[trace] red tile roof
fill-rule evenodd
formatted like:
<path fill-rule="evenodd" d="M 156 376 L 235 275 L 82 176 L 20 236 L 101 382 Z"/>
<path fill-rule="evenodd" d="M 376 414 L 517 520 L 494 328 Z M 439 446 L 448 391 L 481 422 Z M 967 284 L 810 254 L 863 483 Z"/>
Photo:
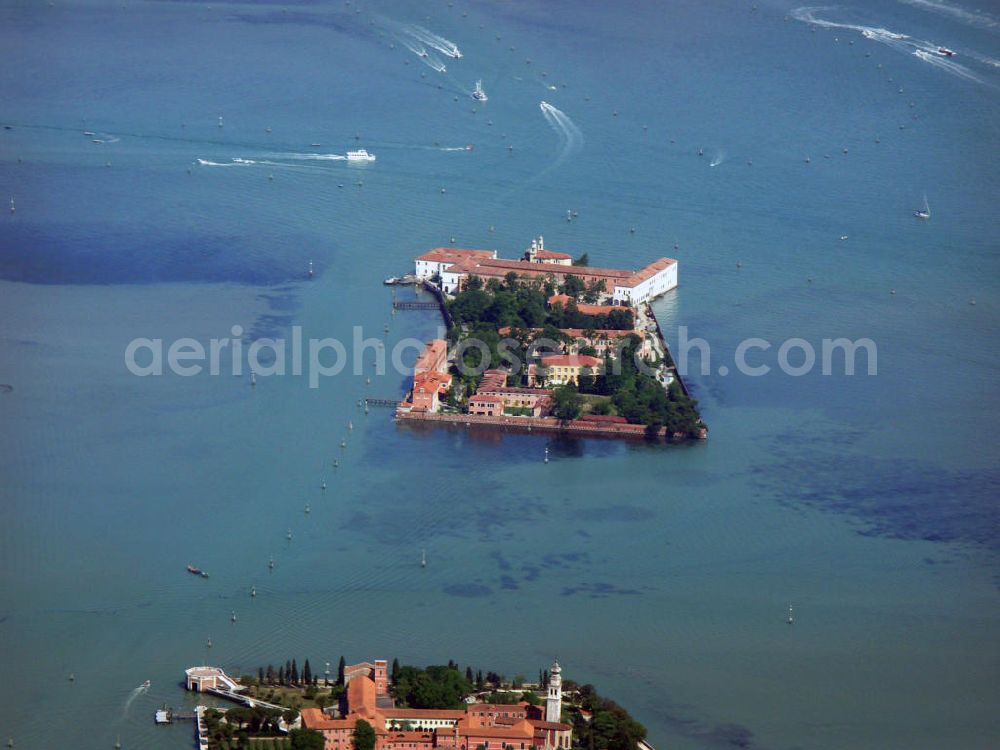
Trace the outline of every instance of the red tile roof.
<path fill-rule="evenodd" d="M 472 395 L 469 400 L 470 405 L 473 403 L 497 403 L 501 404 L 504 403 L 504 399 L 500 397 L 481 395 Z"/>
<path fill-rule="evenodd" d="M 621 286 L 634 287 L 671 265 L 675 264 L 676 260 L 664 257 L 653 262 L 631 275 Z"/>
<path fill-rule="evenodd" d="M 496 251 L 476 249 L 467 249 L 440 247 L 427 251 L 415 259 L 432 262 L 456 262 L 460 260 L 472 258 L 493 258 Z"/>
<path fill-rule="evenodd" d="M 303 724 L 306 728 L 315 730 L 334 729 L 353 729 L 355 725 L 355 719 L 332 719 L 327 716 L 318 708 L 304 708 L 300 711 Z"/>
<path fill-rule="evenodd" d="M 592 315 L 607 314 L 616 310 L 625 311 L 631 313 L 631 309 L 625 306 L 611 305 L 594 305 L 583 303 L 576 303 L 578 311 L 587 315 Z M 564 294 L 557 294 L 549 298 L 548 302 L 550 306 L 561 303 L 564 307 L 568 307 L 570 302 L 575 300 L 569 296 Z"/>
<path fill-rule="evenodd" d="M 564 366 L 573 367 L 577 366 L 584 367 L 597 367 L 604 363 L 601 359 L 586 355 L 554 355 L 542 358 L 542 365 L 546 367 L 559 366 Z"/>

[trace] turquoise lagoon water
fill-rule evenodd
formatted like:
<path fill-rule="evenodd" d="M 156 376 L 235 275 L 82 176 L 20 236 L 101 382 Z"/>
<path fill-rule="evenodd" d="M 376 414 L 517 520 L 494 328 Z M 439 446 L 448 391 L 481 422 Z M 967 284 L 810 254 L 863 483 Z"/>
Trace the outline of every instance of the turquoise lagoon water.
<path fill-rule="evenodd" d="M 193 706 L 179 685 L 184 667 L 207 660 L 237 672 L 270 663 L 385 657 L 418 664 L 455 661 L 531 677 L 557 654 L 569 679 L 594 683 L 644 721 L 656 748 L 988 748 L 998 744 L 998 406 L 997 228 L 1000 17 L 987 3 L 856 1 L 809 12 L 783 2 L 566 3 L 77 2 L 0 2 L 0 196 L 17 204 L 0 218 L 0 384 L 0 508 L 0 736 L 23 748 L 139 748 L 191 748 L 191 726 L 154 727 L 157 705 Z M 633 267 L 665 254 L 679 258 L 681 286 L 654 305 L 674 347 L 681 327 L 711 343 L 711 367 L 688 376 L 712 432 L 706 444 L 667 447 L 394 426 L 387 409 L 358 410 L 358 398 L 399 396 L 405 376 L 362 364 L 309 389 L 306 377 L 176 376 L 137 378 L 126 372 L 122 352 L 133 337 L 224 337 L 239 324 L 250 338 L 288 334 L 351 339 L 354 325 L 392 345 L 436 332 L 435 313 L 391 313 L 383 277 L 407 271 L 415 253 L 450 242 L 516 254 L 538 233 L 552 248 L 589 253 L 593 263 Z M 720 376 L 740 340 L 845 337 L 878 343 L 878 376 Z M 465 55 L 440 74 L 402 44 L 416 24 L 457 43 Z M 359 145 L 379 157 L 360 169 L 332 157 Z M 479 78 L 491 99 L 478 107 L 468 96 Z M 208 581 L 184 573 L 189 562 L 211 571 Z M 926 192 L 934 218 L 914 220 Z M 957 51 L 949 60 L 925 51 L 940 44 Z M 543 99 L 564 114 L 545 118 Z M 774 348 L 754 361 L 776 364 Z"/>

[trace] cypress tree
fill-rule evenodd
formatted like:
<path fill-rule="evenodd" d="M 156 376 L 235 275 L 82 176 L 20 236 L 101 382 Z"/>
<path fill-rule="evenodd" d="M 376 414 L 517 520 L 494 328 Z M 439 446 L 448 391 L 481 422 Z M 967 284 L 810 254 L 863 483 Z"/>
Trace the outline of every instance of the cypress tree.
<path fill-rule="evenodd" d="M 290 680 L 292 684 L 300 684 L 298 667 L 297 666 L 296 661 L 293 657 L 291 664 L 291 676 Z"/>
<path fill-rule="evenodd" d="M 302 675 L 303 682 L 308 685 L 312 683 L 312 674 L 310 664 L 308 659 L 306 659 L 304 665 Z"/>
<path fill-rule="evenodd" d="M 285 681 L 285 671 L 283 666 L 279 666 L 278 675 L 278 683 L 283 685 Z"/>
<path fill-rule="evenodd" d="M 484 685 L 484 680 L 482 671 L 478 669 L 476 676 L 476 684 L 477 688 L 481 690 Z"/>
<path fill-rule="evenodd" d="M 274 683 L 275 675 L 273 666 L 269 664 L 267 667 L 266 674 L 267 681 L 270 685 Z"/>
<path fill-rule="evenodd" d="M 343 686 L 345 683 L 345 670 L 346 664 L 345 659 L 343 655 L 341 655 L 339 660 L 337 681 L 338 685 Z"/>
<path fill-rule="evenodd" d="M 261 685 L 264 683 L 264 671 L 263 667 L 259 667 L 258 670 L 258 684 Z"/>
<path fill-rule="evenodd" d="M 465 677 L 468 682 L 471 683 L 473 682 L 473 672 L 471 668 L 471 666 L 467 666 Z"/>
<path fill-rule="evenodd" d="M 400 670 L 400 666 L 398 658 L 394 658 L 391 669 L 391 679 L 393 683 L 396 683 L 399 675 Z"/>

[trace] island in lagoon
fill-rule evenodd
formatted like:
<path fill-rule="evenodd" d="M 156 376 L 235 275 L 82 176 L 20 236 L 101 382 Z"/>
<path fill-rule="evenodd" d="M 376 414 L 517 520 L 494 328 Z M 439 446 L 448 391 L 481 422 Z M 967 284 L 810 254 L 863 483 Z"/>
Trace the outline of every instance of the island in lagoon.
<path fill-rule="evenodd" d="M 546 249 L 539 236 L 518 260 L 499 259 L 495 250 L 435 248 L 415 258 L 415 278 L 438 297 L 447 327 L 447 338 L 429 341 L 416 361 L 411 389 L 396 411 L 397 420 L 476 424 L 505 428 L 551 430 L 582 434 L 681 440 L 707 437 L 707 429 L 676 367 L 651 308 L 650 300 L 677 287 L 678 262 L 664 257 L 636 270 L 591 267 L 586 253 L 575 260 L 571 255 Z"/>
<path fill-rule="evenodd" d="M 313 672 L 307 659 L 300 671 L 294 659 L 279 667 L 259 667 L 256 676 L 232 677 L 219 667 L 202 666 L 186 669 L 186 686 L 189 691 L 220 697 L 240 705 L 225 708 L 198 706 L 195 713 L 199 746 L 208 750 L 262 747 L 296 750 L 431 750 L 442 747 L 457 750 L 569 750 L 576 747 L 597 750 L 652 750 L 645 740 L 647 730 L 614 701 L 600 696 L 592 686 L 564 679 L 558 660 L 539 672 L 537 682 L 466 667 L 464 673 L 455 662 L 423 668 L 405 666 L 382 659 L 347 665 L 342 656 L 334 679 L 328 669 L 323 675 Z"/>

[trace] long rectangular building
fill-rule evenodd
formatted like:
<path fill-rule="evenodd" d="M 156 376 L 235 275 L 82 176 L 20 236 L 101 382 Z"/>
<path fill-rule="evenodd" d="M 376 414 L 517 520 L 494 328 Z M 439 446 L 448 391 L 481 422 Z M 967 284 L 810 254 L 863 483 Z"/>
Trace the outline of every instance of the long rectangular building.
<path fill-rule="evenodd" d="M 512 272 L 521 278 L 551 278 L 561 284 L 567 275 L 572 275 L 587 283 L 602 282 L 614 305 L 637 306 L 678 286 L 678 263 L 674 259 L 662 257 L 639 269 L 621 269 L 568 265 L 568 255 L 544 250 L 539 237 L 520 260 L 498 259 L 496 251 L 437 248 L 416 258 L 416 275 L 424 280 L 438 277 L 441 288 L 447 294 L 456 294 L 471 275 L 486 279 L 502 279 Z"/>

